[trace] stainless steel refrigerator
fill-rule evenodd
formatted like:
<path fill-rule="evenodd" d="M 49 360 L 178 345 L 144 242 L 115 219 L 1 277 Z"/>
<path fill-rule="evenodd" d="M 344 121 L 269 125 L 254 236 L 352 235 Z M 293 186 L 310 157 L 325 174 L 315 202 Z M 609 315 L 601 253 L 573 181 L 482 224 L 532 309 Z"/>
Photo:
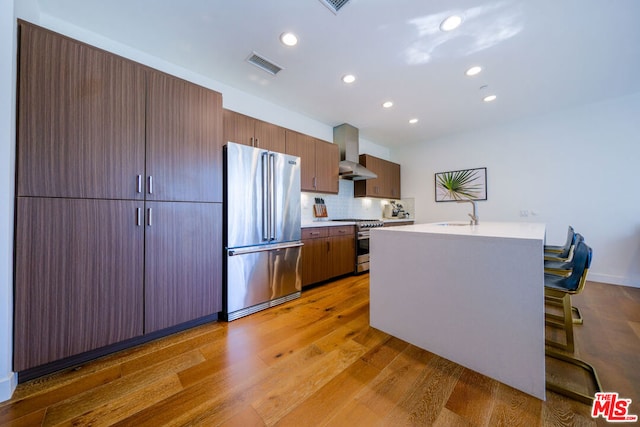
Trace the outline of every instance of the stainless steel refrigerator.
<path fill-rule="evenodd" d="M 225 257 L 224 318 L 229 321 L 299 297 L 301 289 L 300 255 L 301 249 L 300 161 L 298 157 L 229 142 L 225 147 Z"/>

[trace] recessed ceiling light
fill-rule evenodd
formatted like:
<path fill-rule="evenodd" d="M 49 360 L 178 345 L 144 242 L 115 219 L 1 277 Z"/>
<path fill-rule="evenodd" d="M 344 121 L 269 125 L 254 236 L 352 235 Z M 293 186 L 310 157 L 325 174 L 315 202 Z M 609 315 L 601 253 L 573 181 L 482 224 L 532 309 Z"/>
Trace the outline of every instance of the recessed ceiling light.
<path fill-rule="evenodd" d="M 419 120 L 417 118 L 413 118 L 409 120 L 409 122 L 410 124 L 414 124 L 418 122 Z"/>
<path fill-rule="evenodd" d="M 474 76 L 478 74 L 482 71 L 482 68 L 479 66 L 474 66 L 470 68 L 464 73 L 468 76 Z"/>
<path fill-rule="evenodd" d="M 484 102 L 490 102 L 494 101 L 497 97 L 496 95 L 487 95 L 489 96 L 485 96 L 483 99 Z"/>
<path fill-rule="evenodd" d="M 298 43 L 298 39 L 296 35 L 290 32 L 286 32 L 281 34 L 280 39 L 283 44 L 287 46 L 294 46 Z"/>
<path fill-rule="evenodd" d="M 389 108 L 393 106 L 393 102 L 389 101 L 387 101 L 382 104 L 382 106 L 385 108 Z"/>
<path fill-rule="evenodd" d="M 445 32 L 450 31 L 455 29 L 461 24 L 462 20 L 461 16 L 456 15 L 452 15 L 442 21 L 440 25 L 440 29 Z"/>
<path fill-rule="evenodd" d="M 342 81 L 345 83 L 353 83 L 356 79 L 356 77 L 355 76 L 351 74 L 347 74 L 342 77 Z"/>

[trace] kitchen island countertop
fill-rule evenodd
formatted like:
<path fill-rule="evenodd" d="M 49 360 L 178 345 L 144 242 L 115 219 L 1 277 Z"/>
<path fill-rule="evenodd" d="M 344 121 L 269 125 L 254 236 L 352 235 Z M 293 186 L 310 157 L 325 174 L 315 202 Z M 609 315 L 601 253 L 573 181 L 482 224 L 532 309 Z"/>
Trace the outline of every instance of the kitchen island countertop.
<path fill-rule="evenodd" d="M 543 252 L 545 225 L 537 223 L 482 222 L 474 226 L 461 222 L 449 222 L 381 228 L 371 230 L 370 311 L 371 326 L 543 400 L 545 396 L 545 355 Z"/>

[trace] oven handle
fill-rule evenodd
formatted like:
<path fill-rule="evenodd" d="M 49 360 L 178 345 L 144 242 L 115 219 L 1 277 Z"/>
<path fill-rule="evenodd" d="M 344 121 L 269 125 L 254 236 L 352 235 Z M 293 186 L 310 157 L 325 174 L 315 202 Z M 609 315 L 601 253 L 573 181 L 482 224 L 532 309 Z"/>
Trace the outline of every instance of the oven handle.
<path fill-rule="evenodd" d="M 357 234 L 357 239 L 360 240 L 369 239 L 370 237 L 370 231 L 366 230 L 368 231 L 359 231 Z"/>

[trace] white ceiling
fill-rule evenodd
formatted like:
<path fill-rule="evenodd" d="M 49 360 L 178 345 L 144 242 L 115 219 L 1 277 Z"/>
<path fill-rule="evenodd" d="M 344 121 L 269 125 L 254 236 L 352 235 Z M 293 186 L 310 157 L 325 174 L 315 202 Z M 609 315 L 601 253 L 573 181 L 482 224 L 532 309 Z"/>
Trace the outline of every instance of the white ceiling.
<path fill-rule="evenodd" d="M 363 138 L 387 146 L 416 142 L 640 91 L 640 79 L 636 75 L 640 65 L 640 0 L 457 0 L 351 0 L 336 15 L 317 0 L 38 0 L 43 12 L 308 116 L 332 126 L 346 122 L 358 127 Z M 285 69 L 273 77 L 245 61 L 254 50 Z M 442 19 L 454 13 L 465 19 L 458 29 L 445 34 L 438 27 Z M 279 43 L 279 35 L 286 30 L 297 33 L 300 44 L 290 49 Z M 470 79 L 463 74 L 472 64 L 484 67 L 483 73 Z M 347 87 L 340 79 L 346 73 L 354 73 L 359 80 Z M 485 92 L 499 96 L 492 104 L 480 101 Z M 391 110 L 380 107 L 385 99 L 395 102 Z M 409 118 L 419 117 L 418 124 L 408 125 Z"/>

